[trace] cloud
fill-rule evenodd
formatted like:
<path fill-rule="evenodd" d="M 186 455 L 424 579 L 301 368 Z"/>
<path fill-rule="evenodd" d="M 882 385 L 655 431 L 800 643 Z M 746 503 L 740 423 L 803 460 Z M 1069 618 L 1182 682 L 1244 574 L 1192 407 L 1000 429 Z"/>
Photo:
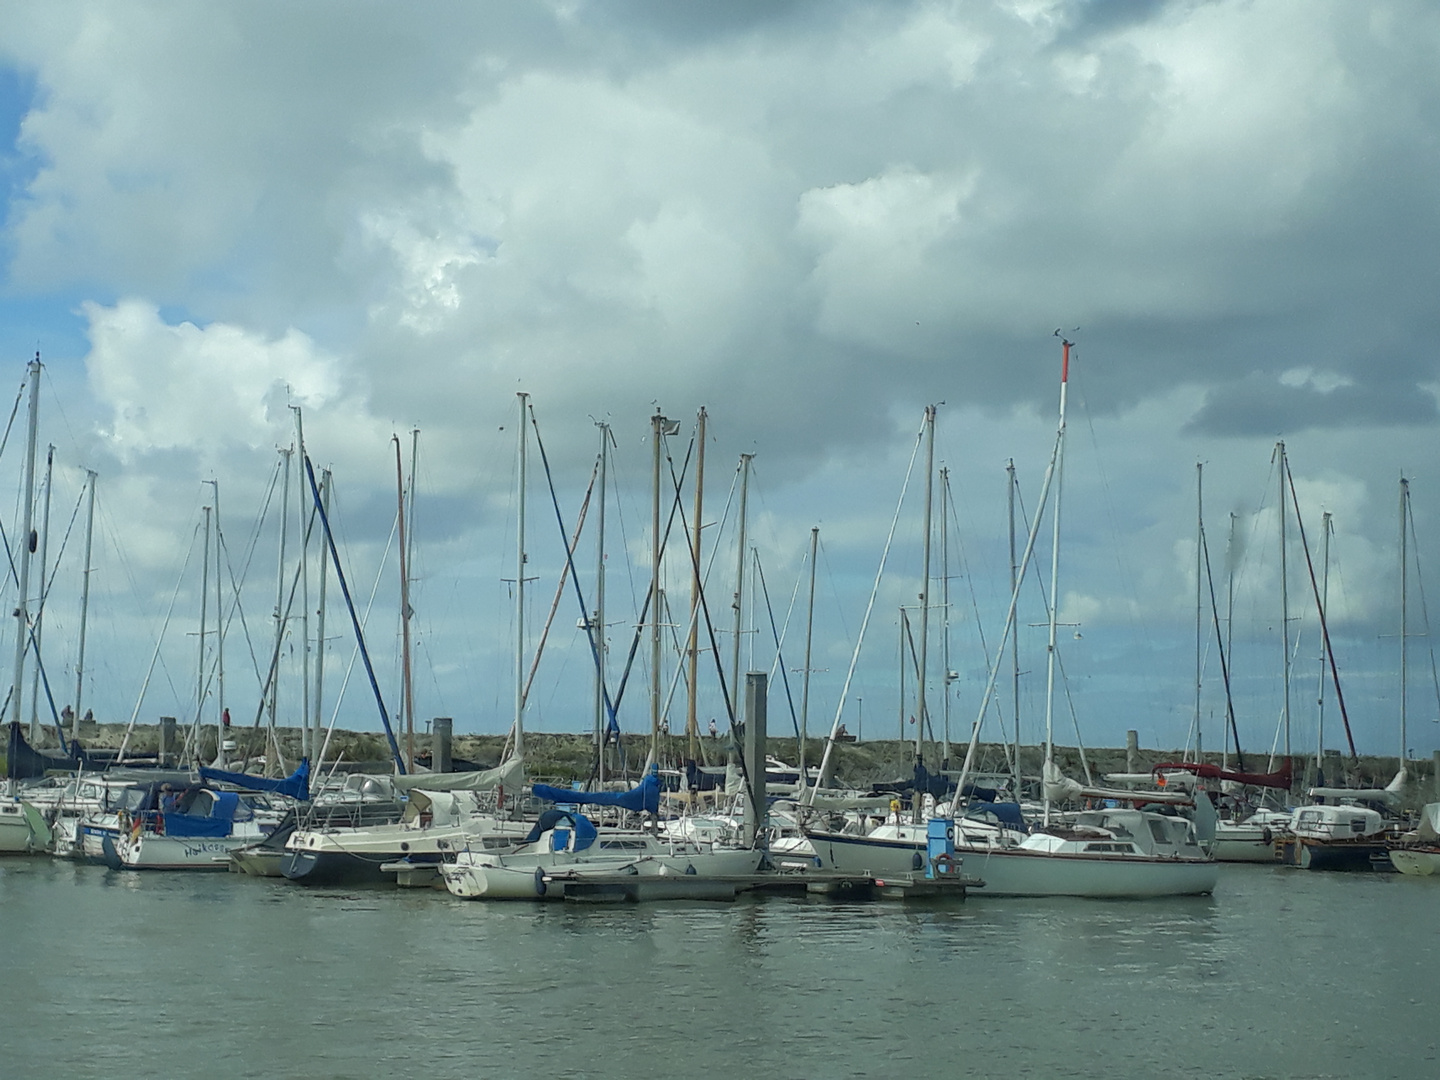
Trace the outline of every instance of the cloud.
<path fill-rule="evenodd" d="M 609 420 L 641 486 L 648 414 L 710 408 L 713 483 L 747 450 L 778 496 L 769 558 L 790 567 L 812 520 L 826 519 L 845 586 L 864 597 L 921 405 L 941 401 L 979 563 L 1004 580 L 999 470 L 1009 455 L 1037 483 L 1054 426 L 1056 326 L 1078 327 L 1063 593 L 1107 627 L 1158 640 L 1186 605 L 1176 567 L 1193 514 L 1190 469 L 1203 457 L 1218 504 L 1256 515 L 1271 440 L 1293 439 L 1297 473 L 1378 496 L 1402 464 L 1426 464 L 1436 415 L 1437 176 L 1440 14 L 1411 4 L 1096 3 L 702 4 L 564 2 L 355 9 L 339 5 L 112 6 L 79 1 L 0 13 L 0 45 L 20 117 L 5 148 L 4 302 L 34 316 L 7 321 L 11 352 L 28 356 L 39 312 L 72 311 L 91 340 L 80 443 L 100 432 L 135 513 L 157 522 L 190 512 L 162 480 L 225 475 L 236 507 L 260 501 L 274 448 L 290 441 L 290 403 L 303 403 L 311 446 L 342 475 L 358 543 L 377 562 L 394 504 L 391 432 L 420 426 L 439 577 L 490 582 L 505 544 L 516 391 L 531 392 L 562 491 L 574 496 L 590 473 L 597 419 Z M 1336 511 L 1338 549 L 1383 551 L 1384 541 L 1354 500 Z M 1379 575 L 1352 570 L 1356 610 L 1378 618 Z M 481 595 L 465 591 L 446 629 L 483 636 L 463 623 Z M 77 337 L 69 322 L 44 343 L 48 363 L 81 365 L 49 343 Z M 1126 562 L 1101 553 L 1124 542 L 1137 550 Z"/>

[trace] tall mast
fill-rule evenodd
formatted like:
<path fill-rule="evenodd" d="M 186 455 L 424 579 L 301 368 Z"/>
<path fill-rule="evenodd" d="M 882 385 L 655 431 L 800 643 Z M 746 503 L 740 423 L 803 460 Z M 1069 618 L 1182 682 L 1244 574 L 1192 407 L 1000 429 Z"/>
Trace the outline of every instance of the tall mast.
<path fill-rule="evenodd" d="M 1014 741 L 1012 764 L 1015 800 L 1019 800 L 1021 793 L 1020 738 L 1020 668 L 1018 656 L 1018 633 L 1011 633 L 1010 638 L 1012 666 L 1012 701 L 1013 707 Z M 1007 463 L 1006 469 L 1008 482 L 1007 500 L 1008 510 L 1010 569 L 1010 586 L 1012 597 L 1016 591 L 1018 572 L 1016 544 L 1015 509 L 1016 475 L 1012 457 Z"/>
<path fill-rule="evenodd" d="M 283 463 L 283 477 L 279 537 L 276 602 L 274 611 L 275 635 L 275 671 L 271 680 L 269 709 L 269 723 L 272 738 L 278 741 L 277 722 L 279 659 L 283 642 L 285 626 L 285 598 L 284 594 L 286 549 L 288 536 L 288 509 L 290 501 L 290 473 L 293 451 L 290 447 L 279 450 Z"/>
<path fill-rule="evenodd" d="M 224 734 L 225 705 L 224 682 L 224 609 L 222 599 L 223 561 L 223 535 L 221 530 L 220 505 L 218 489 L 218 479 L 208 481 L 213 488 L 214 552 L 216 623 L 216 724 L 218 759 L 224 761 Z"/>
<path fill-rule="evenodd" d="M 14 614 L 17 621 L 16 642 L 10 712 L 11 722 L 20 722 L 24 664 L 30 628 L 28 606 L 31 542 L 34 529 L 33 514 L 36 444 L 38 425 L 38 400 L 41 365 L 38 351 L 34 360 L 28 366 L 29 396 L 27 448 L 25 463 L 22 514 L 21 554 L 18 581 L 18 599 Z"/>
<path fill-rule="evenodd" d="M 418 427 L 411 430 L 411 449 L 409 473 L 410 478 L 407 495 L 407 535 L 406 554 L 408 569 L 406 575 L 407 606 L 406 611 L 407 619 L 413 618 L 413 607 L 408 600 L 411 585 L 413 584 L 416 528 L 416 501 L 418 482 L 418 451 L 420 432 Z M 414 703 L 413 698 L 413 638 L 411 640 L 412 662 L 407 666 L 412 669 L 410 674 L 411 688 L 407 709 L 413 729 Z M 432 748 L 432 768 L 435 755 Z"/>
<path fill-rule="evenodd" d="M 1285 445 L 1281 440 L 1275 448 L 1279 463 L 1279 527 L 1283 663 L 1282 667 L 1283 689 L 1282 715 L 1284 738 L 1284 752 L 1287 759 L 1291 754 L 1291 704 L 1290 700 L 1291 680 L 1290 629 L 1289 622 L 1287 544 L 1286 539 L 1286 479 L 1287 471 Z"/>
<path fill-rule="evenodd" d="M 54 445 L 50 444 L 47 450 L 45 478 L 45 492 L 39 541 L 40 589 L 39 604 L 34 623 L 34 644 L 37 660 L 32 678 L 32 688 L 30 726 L 32 739 L 38 740 L 40 733 L 38 708 L 40 692 L 40 662 L 45 609 L 48 596 L 47 578 L 48 552 L 48 539 L 52 493 Z"/>
<path fill-rule="evenodd" d="M 88 496 L 85 552 L 76 669 L 76 688 L 71 723 L 71 742 L 78 738 L 82 703 L 86 636 L 92 560 L 96 475 L 95 470 L 87 470 Z"/>
<path fill-rule="evenodd" d="M 936 405 L 927 405 L 925 412 L 926 450 L 926 479 L 923 524 L 922 586 L 920 596 L 920 626 L 917 683 L 917 717 L 915 751 L 915 761 L 917 766 L 923 763 L 923 739 L 928 720 L 927 699 L 928 655 L 928 632 L 930 620 L 931 540 L 933 516 L 934 462 L 934 432 Z"/>
<path fill-rule="evenodd" d="M 1402 476 L 1400 480 L 1399 510 L 1400 540 L 1399 550 L 1400 556 L 1400 748 L 1399 768 L 1403 770 L 1406 766 L 1407 752 L 1408 689 L 1407 648 L 1408 620 L 1408 533 L 1409 495 L 1408 480 Z"/>
<path fill-rule="evenodd" d="M 1225 645 L 1226 656 L 1230 658 L 1228 662 L 1233 678 L 1233 628 L 1235 551 L 1234 546 L 1237 515 L 1232 511 L 1229 515 L 1226 548 L 1226 587 L 1227 595 Z M 1222 767 L 1228 767 L 1229 734 L 1223 744 L 1225 749 L 1222 755 Z M 1240 754 L 1237 740 L 1237 759 Z"/>
<path fill-rule="evenodd" d="M 1327 637 L 1322 633 L 1320 665 L 1317 693 L 1317 735 L 1316 758 L 1317 782 L 1322 785 L 1326 782 L 1317 778 L 1323 768 L 1324 730 L 1324 712 L 1327 657 Z M 1322 581 L 1321 614 L 1323 619 L 1328 612 L 1328 587 L 1330 556 L 1330 541 L 1333 529 L 1331 512 L 1323 512 L 1322 517 Z"/>
<path fill-rule="evenodd" d="M 739 697 L 740 689 L 740 661 L 743 607 L 745 595 L 745 572 L 748 518 L 748 491 L 752 454 L 742 454 L 740 459 L 741 477 L 738 523 L 736 587 L 734 599 L 734 637 L 732 645 L 732 713 L 738 716 L 740 707 Z"/>
<path fill-rule="evenodd" d="M 1061 501 L 1064 457 L 1063 453 L 1066 422 L 1066 407 L 1068 388 L 1068 370 L 1072 343 L 1062 338 L 1062 372 L 1057 440 L 1054 508 L 1048 628 L 1047 655 L 1046 735 L 1045 758 L 1047 765 L 1053 764 L 1053 712 L 1057 641 L 1059 544 L 1061 532 Z M 1050 820 L 1051 803 L 1048 796 L 1045 800 L 1044 820 L 1048 826 Z"/>
<path fill-rule="evenodd" d="M 397 433 L 392 439 L 394 444 L 397 480 L 399 560 L 400 566 L 400 600 L 402 639 L 402 705 L 405 715 L 406 749 L 406 761 L 407 771 L 414 772 L 414 736 L 410 641 L 409 569 L 405 517 L 405 486 L 400 443 Z"/>
<path fill-rule="evenodd" d="M 607 423 L 597 422 L 600 433 L 600 453 L 598 467 L 598 506 L 596 550 L 596 590 L 594 620 L 595 645 L 598 658 L 595 683 L 595 741 L 597 756 L 597 778 L 604 782 L 605 741 L 608 734 L 608 723 L 605 706 L 606 666 L 605 580 L 606 576 L 605 541 L 608 459 L 610 428 Z"/>
<path fill-rule="evenodd" d="M 942 629 L 943 745 L 942 768 L 950 768 L 951 742 L 950 737 L 951 685 L 957 676 L 951 669 L 950 642 L 950 590 L 948 526 L 952 505 L 950 487 L 950 476 L 948 467 L 942 467 L 940 474 L 941 480 L 941 528 L 942 566 L 941 572 L 942 592 Z"/>
<path fill-rule="evenodd" d="M 657 411 L 652 417 L 652 569 L 649 611 L 651 622 L 651 670 L 650 697 L 651 731 L 650 752 L 652 761 L 658 761 L 661 711 L 661 599 L 662 593 L 660 576 L 663 552 L 661 529 L 661 498 L 660 493 L 662 440 L 671 422 Z"/>
<path fill-rule="evenodd" d="M 319 547 L 319 593 L 317 607 L 315 690 L 312 704 L 313 708 L 312 765 L 318 770 L 323 747 L 322 728 L 322 706 L 326 650 L 325 627 L 328 565 L 324 542 Z M 322 511 L 325 518 L 329 517 L 332 476 L 328 468 L 321 473 Z"/>
<path fill-rule="evenodd" d="M 688 752 L 691 760 L 697 760 L 699 755 L 699 731 L 697 710 L 698 696 L 698 610 L 701 598 L 701 556 L 703 513 L 704 469 L 706 443 L 707 409 L 701 406 L 697 420 L 697 466 L 693 509 L 691 575 L 691 610 L 689 638 L 687 649 L 688 671 L 687 724 Z"/>
<path fill-rule="evenodd" d="M 522 757 L 524 752 L 523 737 L 523 716 L 525 701 L 525 639 L 524 621 L 525 617 L 526 521 L 525 515 L 527 480 L 527 418 L 528 394 L 520 391 L 517 395 L 519 406 L 519 426 L 517 440 L 517 530 L 515 685 L 514 708 L 514 752 L 516 757 Z"/>
<path fill-rule="evenodd" d="M 307 515 L 313 518 L 314 510 L 310 495 L 303 482 L 297 485 L 296 526 L 299 537 L 300 551 L 298 556 L 301 594 L 301 672 L 302 706 L 299 726 L 301 735 L 301 757 L 311 756 L 313 736 L 310 730 L 310 671 L 311 643 L 309 633 L 309 576 Z M 292 406 L 295 424 L 296 448 L 299 461 L 305 461 L 306 455 L 303 428 L 302 411 L 299 406 Z M 409 771 L 413 771 L 413 760 L 408 763 Z"/>
<path fill-rule="evenodd" d="M 816 576 L 816 560 L 818 548 L 818 527 L 811 528 L 809 588 L 800 721 L 800 734 L 798 750 L 800 783 L 803 787 L 808 784 L 806 773 L 806 745 L 808 733 L 808 713 L 812 665 L 813 623 Z"/>
<path fill-rule="evenodd" d="M 1197 484 L 1197 518 L 1195 576 L 1195 645 L 1194 724 L 1196 739 L 1196 762 L 1203 762 L 1203 746 L 1201 736 L 1202 689 L 1203 672 L 1202 665 L 1203 636 L 1202 605 L 1203 556 L 1204 538 L 1203 515 L 1203 463 L 1197 462 L 1196 480 Z"/>
<path fill-rule="evenodd" d="M 205 639 L 207 631 L 207 624 L 209 593 L 209 566 L 212 506 L 204 506 L 204 534 L 202 566 L 201 602 L 198 640 L 197 685 L 196 712 L 192 727 L 195 734 L 195 746 L 197 761 L 201 756 L 200 745 L 201 722 L 205 692 Z M 223 767 L 224 759 L 223 745 L 217 742 L 215 764 Z"/>

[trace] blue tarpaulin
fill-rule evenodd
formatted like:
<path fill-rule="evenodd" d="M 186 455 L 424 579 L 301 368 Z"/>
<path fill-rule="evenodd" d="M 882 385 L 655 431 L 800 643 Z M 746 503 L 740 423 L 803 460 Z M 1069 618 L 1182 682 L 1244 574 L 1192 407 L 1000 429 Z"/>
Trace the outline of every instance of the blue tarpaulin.
<path fill-rule="evenodd" d="M 309 801 L 308 782 L 310 770 L 308 758 L 302 760 L 297 768 L 290 776 L 278 780 L 204 767 L 199 768 L 200 775 L 207 780 L 229 784 L 246 790 L 271 792 L 290 797 L 300 801 Z"/>
<path fill-rule="evenodd" d="M 543 784 L 533 784 L 532 791 L 536 797 L 563 804 L 613 806 L 634 811 L 646 811 L 658 815 L 660 786 L 658 771 L 653 768 L 637 786 L 626 792 L 593 792 L 575 791 Z"/>

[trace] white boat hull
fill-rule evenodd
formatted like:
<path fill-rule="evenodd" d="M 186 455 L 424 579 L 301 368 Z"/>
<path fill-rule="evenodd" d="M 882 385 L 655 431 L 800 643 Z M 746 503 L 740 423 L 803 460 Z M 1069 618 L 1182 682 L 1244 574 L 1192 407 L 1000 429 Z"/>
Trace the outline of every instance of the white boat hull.
<path fill-rule="evenodd" d="M 461 854 L 455 863 L 441 865 L 440 872 L 448 890 L 457 897 L 468 899 L 564 899 L 564 890 L 550 890 L 545 883 L 546 875 L 611 875 L 629 871 L 646 876 L 734 877 L 756 873 L 763 853 L 753 850 L 725 850 L 674 855 L 606 856 L 579 858 L 564 852 L 517 856 L 494 856 Z"/>
<path fill-rule="evenodd" d="M 1222 824 L 1218 829 L 1213 845 L 1213 855 L 1216 861 L 1224 862 L 1275 863 L 1278 859 L 1273 831 L 1266 827 L 1232 826 Z"/>
<path fill-rule="evenodd" d="M 8 798 L 0 802 L 0 854 L 26 854 L 42 852 L 47 848 L 50 839 L 49 830 L 38 811 L 21 800 Z"/>
<path fill-rule="evenodd" d="M 1199 895 L 1212 893 L 1218 879 L 1218 866 L 1213 860 L 1157 857 L 1104 856 L 1026 851 L 1012 848 L 977 851 L 956 848 L 956 857 L 961 860 L 963 873 L 985 881 L 970 896 L 1134 898 Z M 810 838 L 823 867 L 841 873 L 882 879 L 915 872 L 917 858 L 923 867 L 924 850 L 912 844 L 888 841 L 868 842 L 867 838 L 810 833 Z"/>
<path fill-rule="evenodd" d="M 121 869 L 140 870 L 171 870 L 228 871 L 231 852 L 246 843 L 253 842 L 254 837 L 172 837 L 147 833 L 136 836 L 123 836 L 113 841 L 112 846 L 116 859 L 111 865 Z"/>
<path fill-rule="evenodd" d="M 1412 876 L 1433 876 L 1440 875 L 1440 851 L 1415 849 L 1392 848 L 1389 853 L 1391 862 L 1395 869 L 1401 873 Z"/>

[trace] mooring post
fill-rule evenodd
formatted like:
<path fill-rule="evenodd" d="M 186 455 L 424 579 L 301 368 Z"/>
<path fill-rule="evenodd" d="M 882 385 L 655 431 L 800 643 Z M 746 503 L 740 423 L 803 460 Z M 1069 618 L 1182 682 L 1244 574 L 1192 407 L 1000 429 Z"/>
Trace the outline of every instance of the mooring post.
<path fill-rule="evenodd" d="M 453 768 L 452 743 L 453 731 L 453 719 L 449 717 L 437 717 L 432 720 L 431 761 L 431 771 L 438 773 L 450 773 Z"/>
<path fill-rule="evenodd" d="M 159 740 L 157 754 L 157 760 L 162 767 L 169 767 L 172 763 L 172 756 L 175 750 L 175 738 L 177 721 L 175 717 L 161 716 L 159 724 Z"/>
<path fill-rule="evenodd" d="M 763 844 L 766 813 L 767 690 L 768 680 L 766 672 L 751 672 L 746 674 L 744 752 L 746 776 L 745 781 L 748 797 L 745 805 L 744 840 L 747 845 Z"/>

